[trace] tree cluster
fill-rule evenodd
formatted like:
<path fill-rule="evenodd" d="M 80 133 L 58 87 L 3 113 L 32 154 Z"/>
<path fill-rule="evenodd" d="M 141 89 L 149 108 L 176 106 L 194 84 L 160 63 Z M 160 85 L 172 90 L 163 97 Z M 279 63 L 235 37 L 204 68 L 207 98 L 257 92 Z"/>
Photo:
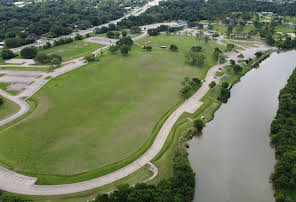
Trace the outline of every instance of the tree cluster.
<path fill-rule="evenodd" d="M 294 198 L 287 193 L 291 192 L 295 192 L 296 188 L 296 70 L 294 70 L 288 81 L 287 85 L 280 91 L 279 100 L 279 107 L 276 116 L 271 125 L 271 143 L 274 145 L 276 153 L 276 163 L 274 172 L 271 176 L 272 181 L 275 189 L 275 196 L 277 202 L 291 202 L 296 200 L 294 196 Z"/>
<path fill-rule="evenodd" d="M 183 82 L 181 82 L 182 86 L 183 86 L 181 90 L 180 91 L 180 95 L 182 99 L 186 99 L 192 96 L 200 87 L 202 83 L 198 78 L 193 78 L 191 79 L 187 77 L 185 77 Z"/>
<path fill-rule="evenodd" d="M 222 85 L 222 86 L 219 97 L 218 96 L 218 100 L 222 101 L 223 103 L 227 103 L 227 102 L 230 97 L 230 90 L 228 89 L 229 85 L 227 82 L 223 82 Z"/>

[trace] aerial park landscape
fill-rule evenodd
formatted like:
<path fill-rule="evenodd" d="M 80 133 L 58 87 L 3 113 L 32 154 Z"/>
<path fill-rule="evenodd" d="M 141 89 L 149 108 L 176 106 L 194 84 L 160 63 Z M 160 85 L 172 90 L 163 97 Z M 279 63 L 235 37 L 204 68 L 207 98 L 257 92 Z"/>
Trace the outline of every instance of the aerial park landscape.
<path fill-rule="evenodd" d="M 72 33 L 65 29 L 60 35 L 58 28 L 40 36 L 39 40 L 19 42 L 20 35 L 4 30 L 0 67 L 0 192 L 1 202 L 9 199 L 17 201 L 196 201 L 295 201 L 295 154 L 293 122 L 295 115 L 294 111 L 295 87 L 293 74 L 296 42 L 293 25 L 294 13 L 286 9 L 287 3 L 271 2 L 267 5 L 254 0 L 247 6 L 240 1 L 236 5 L 242 5 L 241 10 L 232 10 L 233 1 L 225 0 L 226 9 L 213 14 L 209 5 L 220 5 L 214 1 L 136 1 L 125 6 L 115 4 L 112 9 L 118 8 L 116 16 L 108 21 L 90 25 L 76 22 Z M 20 10 L 38 5 L 56 4 L 52 2 L 38 2 L 15 8 Z M 208 12 L 196 11 L 191 17 L 187 16 L 185 10 L 204 7 Z M 258 7 L 256 11 L 250 10 L 251 5 Z M 253 189 L 255 183 L 263 189 Z M 241 179 L 241 173 L 245 173 L 246 177 Z M 110 9 L 105 5 L 99 9 Z"/>

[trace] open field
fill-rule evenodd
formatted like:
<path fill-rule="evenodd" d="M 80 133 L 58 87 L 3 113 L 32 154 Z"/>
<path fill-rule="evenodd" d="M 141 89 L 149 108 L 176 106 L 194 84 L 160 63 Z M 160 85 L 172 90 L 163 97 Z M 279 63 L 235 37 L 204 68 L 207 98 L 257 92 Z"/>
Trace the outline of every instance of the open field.
<path fill-rule="evenodd" d="M 207 57 L 205 65 L 201 67 L 193 67 L 185 63 L 184 51 L 197 43 L 193 37 L 167 36 L 162 35 L 157 37 L 150 37 L 139 42 L 143 43 L 148 40 L 152 41 L 153 50 L 149 53 L 135 45 L 128 57 L 106 53 L 101 57 L 101 63 L 92 63 L 52 80 L 40 91 L 33 98 L 39 100 L 39 105 L 33 113 L 21 122 L 2 131 L 0 135 L 0 159 L 3 164 L 18 172 L 40 177 L 39 184 L 69 183 L 93 178 L 117 169 L 135 159 L 141 154 L 143 146 L 150 142 L 155 126 L 164 114 L 178 103 L 180 83 L 185 76 L 203 78 L 209 68 L 215 64 L 212 54 L 214 49 L 217 45 L 213 42 L 199 44 L 204 47 L 204 53 Z M 175 43 L 179 48 L 179 52 L 172 52 L 166 49 L 161 49 L 160 45 L 168 45 Z M 125 162 L 117 165 L 116 162 Z"/>
<path fill-rule="evenodd" d="M 63 57 L 63 61 L 66 61 L 77 58 L 82 57 L 92 52 L 101 47 L 103 47 L 103 45 L 92 43 L 85 42 L 82 40 L 78 41 L 73 41 L 72 43 L 55 46 L 51 48 L 39 51 L 39 53 L 50 54 L 54 54 L 59 55 Z"/>

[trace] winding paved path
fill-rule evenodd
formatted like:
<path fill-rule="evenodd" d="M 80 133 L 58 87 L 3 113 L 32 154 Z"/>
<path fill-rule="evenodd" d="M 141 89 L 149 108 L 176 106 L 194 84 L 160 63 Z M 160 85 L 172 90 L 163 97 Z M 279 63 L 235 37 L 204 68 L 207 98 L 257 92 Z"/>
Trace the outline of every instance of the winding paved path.
<path fill-rule="evenodd" d="M 29 195 L 57 195 L 81 192 L 103 186 L 123 178 L 135 172 L 146 164 L 150 164 L 150 161 L 156 157 L 156 156 L 161 150 L 173 126 L 180 116 L 185 112 L 193 113 L 202 105 L 201 98 L 209 91 L 209 84 L 213 81 L 218 82 L 217 78 L 215 78 L 215 74 L 219 67 L 224 65 L 215 65 L 209 70 L 201 87 L 195 94 L 180 106 L 170 115 L 161 128 L 151 147 L 138 159 L 126 166 L 112 173 L 90 180 L 78 183 L 58 185 L 35 185 L 37 178 L 24 176 L 9 170 L 0 166 L 0 189 L 10 192 Z M 85 64 L 81 57 L 77 59 L 73 60 L 69 63 L 51 73 L 45 73 L 21 93 L 17 96 L 13 96 L 1 90 L 0 91 L 1 95 L 15 102 L 21 107 L 20 111 L 10 117 L 0 121 L 0 127 L 22 116 L 29 110 L 29 106 L 22 98 L 27 98 L 31 96 L 35 93 L 50 80 L 49 76 L 52 78 L 68 72 Z M 265 49 L 268 47 L 261 46 L 257 48 L 252 48 L 241 52 L 245 55 L 254 55 L 255 52 L 259 50 Z M 227 56 L 232 59 L 237 59 L 237 54 L 231 53 Z"/>

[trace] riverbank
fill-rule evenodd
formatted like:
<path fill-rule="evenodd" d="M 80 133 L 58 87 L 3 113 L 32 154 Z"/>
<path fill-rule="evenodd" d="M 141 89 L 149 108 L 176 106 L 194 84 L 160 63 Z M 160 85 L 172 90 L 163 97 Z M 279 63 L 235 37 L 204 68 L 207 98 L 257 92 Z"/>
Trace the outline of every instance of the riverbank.
<path fill-rule="evenodd" d="M 295 171 L 296 153 L 296 121 L 296 70 L 294 70 L 287 83 L 285 87 L 280 91 L 279 100 L 279 108 L 276 116 L 271 125 L 271 143 L 274 147 L 277 161 L 276 160 L 275 170 L 271 176 L 271 180 L 272 180 L 275 191 L 275 197 L 277 202 L 285 202 L 296 201 L 296 175 Z"/>

